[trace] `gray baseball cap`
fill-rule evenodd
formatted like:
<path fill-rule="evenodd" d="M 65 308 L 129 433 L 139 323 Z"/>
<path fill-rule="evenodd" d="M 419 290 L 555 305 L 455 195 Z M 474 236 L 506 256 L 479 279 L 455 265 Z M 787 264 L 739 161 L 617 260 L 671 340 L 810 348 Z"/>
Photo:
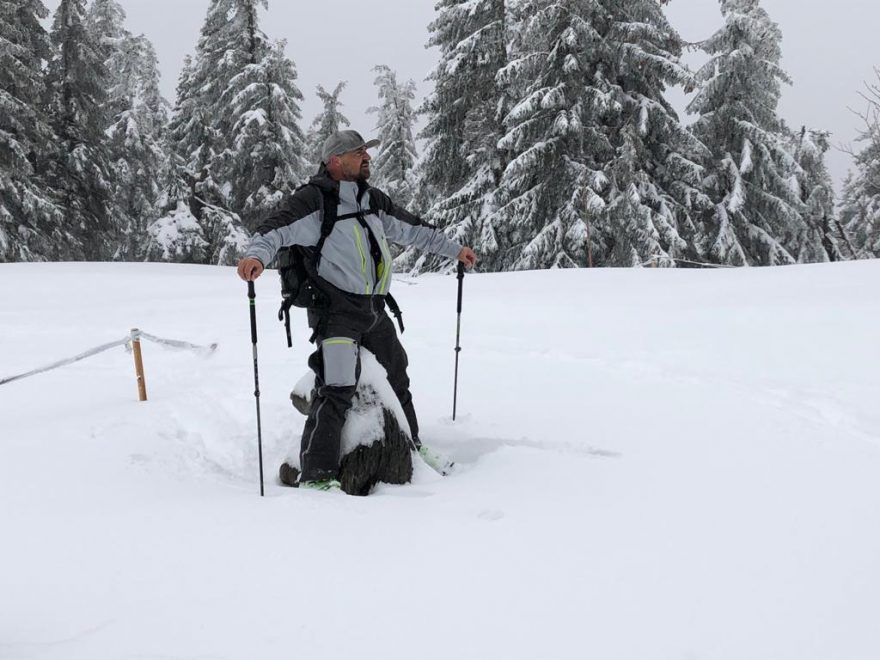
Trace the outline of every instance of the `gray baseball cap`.
<path fill-rule="evenodd" d="M 367 141 L 357 132 L 353 130 L 341 130 L 329 136 L 324 143 L 321 152 L 321 160 L 325 165 L 332 156 L 347 153 L 364 147 L 371 148 L 378 146 L 380 142 L 377 138 Z"/>

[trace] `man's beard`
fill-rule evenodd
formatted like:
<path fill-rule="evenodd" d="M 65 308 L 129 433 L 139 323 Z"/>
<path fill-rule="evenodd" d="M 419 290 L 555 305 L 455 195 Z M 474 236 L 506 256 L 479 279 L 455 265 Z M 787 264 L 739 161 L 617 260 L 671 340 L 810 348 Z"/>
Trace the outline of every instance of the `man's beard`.
<path fill-rule="evenodd" d="M 351 170 L 343 169 L 342 172 L 343 180 L 350 181 L 366 181 L 370 176 L 371 172 L 368 163 L 366 167 L 360 166 L 355 170 Z"/>

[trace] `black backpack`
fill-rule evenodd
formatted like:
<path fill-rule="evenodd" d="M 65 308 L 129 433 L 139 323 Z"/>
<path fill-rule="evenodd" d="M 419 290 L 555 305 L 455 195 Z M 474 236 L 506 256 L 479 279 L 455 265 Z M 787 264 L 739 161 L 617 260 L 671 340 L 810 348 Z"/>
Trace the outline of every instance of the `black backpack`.
<path fill-rule="evenodd" d="M 337 202 L 332 192 L 307 183 L 296 190 L 298 191 L 310 185 L 318 189 L 321 196 L 322 221 L 319 239 L 315 247 L 293 246 L 280 249 L 275 258 L 281 282 L 282 301 L 277 318 L 285 324 L 288 347 L 292 347 L 289 311 L 290 307 L 309 308 L 324 308 L 328 302 L 325 295 L 315 283 L 320 263 L 322 247 L 326 239 L 332 231 L 337 220 L 357 218 L 367 231 L 372 234 L 364 219 L 364 214 L 360 212 L 337 215 Z M 385 295 L 386 301 L 397 321 L 402 334 L 404 330 L 401 310 L 390 293 Z M 378 214 L 378 209 L 374 197 L 370 195 L 370 214 Z"/>

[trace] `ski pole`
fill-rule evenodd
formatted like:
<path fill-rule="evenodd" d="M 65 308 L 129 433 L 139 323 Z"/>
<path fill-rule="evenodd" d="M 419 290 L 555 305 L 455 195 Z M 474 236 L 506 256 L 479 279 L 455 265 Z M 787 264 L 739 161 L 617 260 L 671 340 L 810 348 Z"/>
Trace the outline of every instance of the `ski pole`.
<path fill-rule="evenodd" d="M 461 350 L 460 343 L 461 316 L 462 306 L 462 296 L 464 273 L 464 263 L 459 261 L 457 272 L 458 287 L 457 306 L 457 328 L 456 332 L 455 361 L 454 395 L 453 406 L 453 414 L 452 418 L 454 422 L 456 417 L 457 403 L 458 370 L 459 362 L 459 355 Z"/>
<path fill-rule="evenodd" d="M 253 281 L 248 281 L 248 293 L 250 312 L 251 333 L 254 365 L 254 375 L 257 423 L 259 465 L 260 483 L 260 496 L 264 497 L 263 461 L 262 454 L 261 426 L 260 405 L 260 398 L 258 368 L 257 333 L 255 302 L 255 290 Z"/>

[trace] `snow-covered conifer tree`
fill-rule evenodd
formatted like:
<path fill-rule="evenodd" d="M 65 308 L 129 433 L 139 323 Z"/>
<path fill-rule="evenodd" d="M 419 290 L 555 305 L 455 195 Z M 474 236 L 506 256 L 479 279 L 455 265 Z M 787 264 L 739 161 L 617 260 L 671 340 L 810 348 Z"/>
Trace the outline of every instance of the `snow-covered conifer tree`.
<path fill-rule="evenodd" d="M 332 92 L 328 92 L 319 84 L 316 92 L 323 105 L 322 111 L 315 117 L 309 130 L 307 139 L 309 158 L 310 162 L 315 166 L 320 162 L 320 154 L 324 141 L 332 134 L 350 125 L 349 121 L 341 112 L 339 107 L 343 105 L 339 99 L 341 93 L 347 85 L 347 81 L 341 81 Z"/>
<path fill-rule="evenodd" d="M 131 260 L 143 258 L 146 247 L 146 228 L 156 217 L 166 159 L 163 153 L 163 134 L 167 120 L 167 104 L 159 90 L 158 63 L 153 45 L 143 36 L 133 36 L 124 28 L 125 12 L 115 0 L 94 0 L 89 12 L 89 29 L 103 59 L 109 79 L 105 131 L 109 139 L 109 154 L 112 171 L 113 199 L 117 233 L 115 259 Z"/>
<path fill-rule="evenodd" d="M 160 92 L 158 62 L 152 43 L 141 35 L 133 38 L 128 52 L 136 59 L 132 67 L 134 85 L 130 108 L 123 113 L 110 132 L 112 149 L 127 155 L 125 166 L 117 165 L 117 183 L 121 192 L 118 202 L 124 216 L 130 219 L 124 230 L 125 241 L 121 245 L 120 258 L 132 260 L 145 258 L 146 229 L 158 214 L 163 181 L 167 178 L 168 161 L 164 136 L 168 122 L 168 103 Z"/>
<path fill-rule="evenodd" d="M 68 239 L 63 216 L 50 195 L 43 175 L 47 157 L 55 140 L 41 103 L 44 88 L 42 67 L 51 57 L 52 47 L 47 33 L 40 22 L 49 12 L 40 0 L 0 0 L 0 133 L 0 262 L 42 260 L 52 258 Z"/>
<path fill-rule="evenodd" d="M 672 266 L 677 255 L 686 254 L 690 207 L 706 203 L 699 192 L 701 144 L 686 133 L 663 95 L 666 85 L 688 81 L 688 74 L 679 62 L 681 40 L 665 19 L 657 0 L 598 0 L 594 2 L 529 0 L 521 6 L 522 20 L 509 65 L 500 73 L 502 80 L 517 91 L 517 102 L 505 118 L 506 134 L 500 144 L 513 155 L 501 179 L 494 224 L 498 246 L 496 267 L 504 269 L 610 265 L 633 266 L 650 260 Z"/>
<path fill-rule="evenodd" d="M 735 265 L 770 265 L 792 263 L 797 259 L 786 247 L 787 237 L 805 232 L 799 196 L 790 173 L 796 166 L 789 151 L 786 130 L 777 113 L 782 84 L 791 81 L 780 65 L 782 33 L 757 0 L 720 0 L 725 25 L 701 45 L 711 58 L 697 73 L 699 89 L 687 110 L 699 116 L 693 126 L 694 134 L 713 151 L 707 162 L 706 191 L 715 207 L 701 219 L 699 244 L 702 253 L 712 262 Z"/>
<path fill-rule="evenodd" d="M 846 235 L 852 239 L 847 245 L 857 258 L 880 257 L 880 83 L 868 85 L 866 97 L 869 106 L 863 117 L 865 125 L 858 139 L 863 145 L 861 150 L 854 154 L 855 170 L 849 176 L 845 185 L 841 209 L 841 222 Z M 880 69 L 876 73 L 880 81 Z"/>
<path fill-rule="evenodd" d="M 85 23 L 97 54 L 104 65 L 106 86 L 106 100 L 101 109 L 112 119 L 127 109 L 128 67 L 131 59 L 126 52 L 131 35 L 125 27 L 126 13 L 116 0 L 92 0 L 87 10 Z"/>
<path fill-rule="evenodd" d="M 168 261 L 194 263 L 205 263 L 207 259 L 207 245 L 197 218 L 200 208 L 195 198 L 197 179 L 202 173 L 195 154 L 202 150 L 201 137 L 208 130 L 201 122 L 202 114 L 198 112 L 193 84 L 193 58 L 187 54 L 178 78 L 174 111 L 165 135 L 166 150 L 169 160 L 163 192 L 158 203 L 161 217 L 148 226 L 147 259 L 153 261 Z"/>
<path fill-rule="evenodd" d="M 504 118 L 507 133 L 500 143 L 513 156 L 500 180 L 496 226 L 498 249 L 494 266 L 498 269 L 586 266 L 588 258 L 588 227 L 584 214 L 602 210 L 606 206 L 600 195 L 607 184 L 607 176 L 602 170 L 602 164 L 613 150 L 601 127 L 598 114 L 593 107 L 606 99 L 590 87 L 591 71 L 585 69 L 583 59 L 597 52 L 601 41 L 592 24 L 597 7 L 570 0 L 554 3 L 544 0 L 529 0 L 521 6 L 521 22 L 512 46 L 511 61 L 499 74 L 503 83 L 516 92 L 516 103 Z"/>
<path fill-rule="evenodd" d="M 428 28 L 432 33 L 427 45 L 439 49 L 441 58 L 429 77 L 435 87 L 418 111 L 427 117 L 427 124 L 419 136 L 427 141 L 420 184 L 431 190 L 431 197 L 447 196 L 464 187 L 475 169 L 473 160 L 493 160 L 501 130 L 497 115 L 502 94 L 496 82 L 497 72 L 507 64 L 508 23 L 510 19 L 509 0 L 442 0 L 436 4 L 437 15 Z M 489 154 L 475 154 L 475 147 L 489 148 Z"/>
<path fill-rule="evenodd" d="M 411 80 L 402 84 L 398 82 L 396 73 L 387 66 L 381 65 L 374 68 L 377 74 L 375 81 L 381 106 L 372 107 L 367 111 L 378 114 L 377 125 L 377 136 L 381 141 L 378 152 L 373 158 L 373 183 L 391 196 L 396 203 L 408 208 L 413 197 L 415 182 L 414 168 L 417 156 L 413 134 L 414 114 L 412 103 L 415 97 L 415 83 Z"/>
<path fill-rule="evenodd" d="M 151 239 L 148 251 L 148 258 L 198 263 L 233 264 L 246 246 L 248 234 L 241 225 L 240 217 L 230 210 L 229 189 L 218 176 L 224 162 L 224 140 L 210 106 L 201 102 L 211 88 L 198 85 L 198 63 L 187 57 L 179 78 L 176 103 L 167 136 L 172 161 L 166 193 L 163 197 L 165 214 L 147 228 Z"/>
<path fill-rule="evenodd" d="M 431 222 L 442 228 L 451 238 L 473 246 L 481 256 L 481 268 L 493 269 L 493 253 L 497 247 L 493 225 L 487 221 L 493 216 L 495 191 L 506 162 L 506 153 L 497 147 L 502 134 L 501 120 L 508 108 L 508 100 L 497 74 L 507 63 L 511 17 L 510 0 L 443 0 L 436 5 L 437 15 L 429 27 L 432 33 L 428 45 L 439 48 L 440 60 L 430 76 L 435 88 L 419 109 L 428 121 L 420 136 L 426 140 L 425 153 L 418 166 L 418 181 L 414 205 Z M 400 263 L 417 271 L 449 268 L 449 260 L 407 250 Z"/>
<path fill-rule="evenodd" d="M 47 74 L 47 101 L 52 127 L 58 139 L 48 169 L 48 180 L 64 216 L 64 222 L 71 235 L 70 241 L 59 247 L 58 258 L 69 259 L 103 260 L 112 258 L 116 250 L 112 212 L 111 181 L 104 121 L 106 115 L 103 109 L 107 98 L 108 77 L 102 59 L 85 25 L 85 0 L 61 0 L 54 17 L 51 33 L 55 54 L 49 64 Z"/>
<path fill-rule="evenodd" d="M 676 84 L 691 85 L 692 77 L 680 64 L 682 41 L 668 22 L 658 0 L 604 0 L 605 15 L 596 16 L 594 26 L 604 37 L 604 60 L 596 70 L 596 88 L 610 94 L 611 106 L 603 110 L 605 132 L 617 155 L 605 168 L 609 182 L 605 197 L 607 205 L 591 238 L 598 250 L 598 263 L 625 266 L 645 264 L 672 266 L 679 257 L 696 256 L 692 247 L 695 231 L 691 215 L 710 206 L 709 200 L 701 191 L 703 171 L 700 161 L 710 152 L 685 129 L 664 95 L 667 87 Z"/>
<path fill-rule="evenodd" d="M 295 64 L 284 55 L 284 42 L 269 44 L 264 35 L 250 19 L 246 29 L 251 36 L 246 47 L 252 58 L 237 75 L 233 77 L 220 100 L 226 110 L 225 119 L 231 151 L 228 175 L 231 184 L 233 204 L 241 216 L 246 227 L 253 227 L 279 204 L 305 178 L 307 169 L 305 138 L 299 124 L 301 117 L 299 103 L 303 97 L 295 82 L 297 75 Z"/>
<path fill-rule="evenodd" d="M 231 32 L 230 26 L 238 5 L 237 0 L 211 0 L 197 45 L 195 57 L 187 63 L 180 75 L 177 91 L 178 95 L 168 133 L 169 144 L 175 156 L 170 188 L 179 194 L 188 190 L 188 199 L 184 200 L 170 196 L 166 201 L 168 215 L 157 220 L 155 224 L 168 227 L 169 220 L 182 221 L 181 231 L 168 230 L 158 235 L 155 225 L 150 228 L 151 236 L 165 236 L 167 240 L 186 238 L 185 247 L 173 251 L 177 259 L 189 259 L 195 253 L 195 261 L 203 263 L 226 264 L 234 263 L 245 246 L 247 234 L 232 206 L 230 184 L 223 178 L 229 167 L 231 151 L 220 123 L 224 111 L 220 99 L 230 80 L 242 67 L 246 57 L 234 47 L 240 36 Z M 188 210 L 200 229 L 198 240 L 193 234 L 191 220 L 182 210 Z M 157 246 L 151 245 L 151 254 L 155 254 Z M 163 246 L 166 253 L 172 252 Z"/>
<path fill-rule="evenodd" d="M 247 235 L 240 218 L 242 213 L 253 221 L 277 202 L 300 179 L 302 164 L 302 134 L 298 127 L 300 94 L 295 86 L 296 68 L 283 54 L 283 44 L 271 46 L 258 25 L 258 8 L 267 6 L 266 0 L 212 0 L 194 56 L 181 74 L 176 105 L 169 131 L 175 166 L 165 203 L 167 213 L 150 232 L 154 236 L 173 237 L 176 242 L 185 238 L 186 248 L 167 249 L 154 243 L 150 250 L 180 257 L 201 251 L 200 242 L 194 238 L 190 214 L 201 228 L 206 260 L 212 263 L 233 263 L 246 245 Z M 168 230 L 177 219 L 183 224 L 181 231 Z M 180 198 L 189 188 L 189 200 Z"/>
<path fill-rule="evenodd" d="M 790 147 L 796 166 L 792 175 L 796 183 L 803 206 L 803 229 L 789 237 L 788 250 L 799 263 L 838 261 L 845 258 L 840 246 L 841 236 L 836 226 L 835 195 L 833 183 L 825 162 L 825 155 L 830 147 L 830 134 L 824 131 L 802 129 L 792 136 L 792 143 Z"/>

